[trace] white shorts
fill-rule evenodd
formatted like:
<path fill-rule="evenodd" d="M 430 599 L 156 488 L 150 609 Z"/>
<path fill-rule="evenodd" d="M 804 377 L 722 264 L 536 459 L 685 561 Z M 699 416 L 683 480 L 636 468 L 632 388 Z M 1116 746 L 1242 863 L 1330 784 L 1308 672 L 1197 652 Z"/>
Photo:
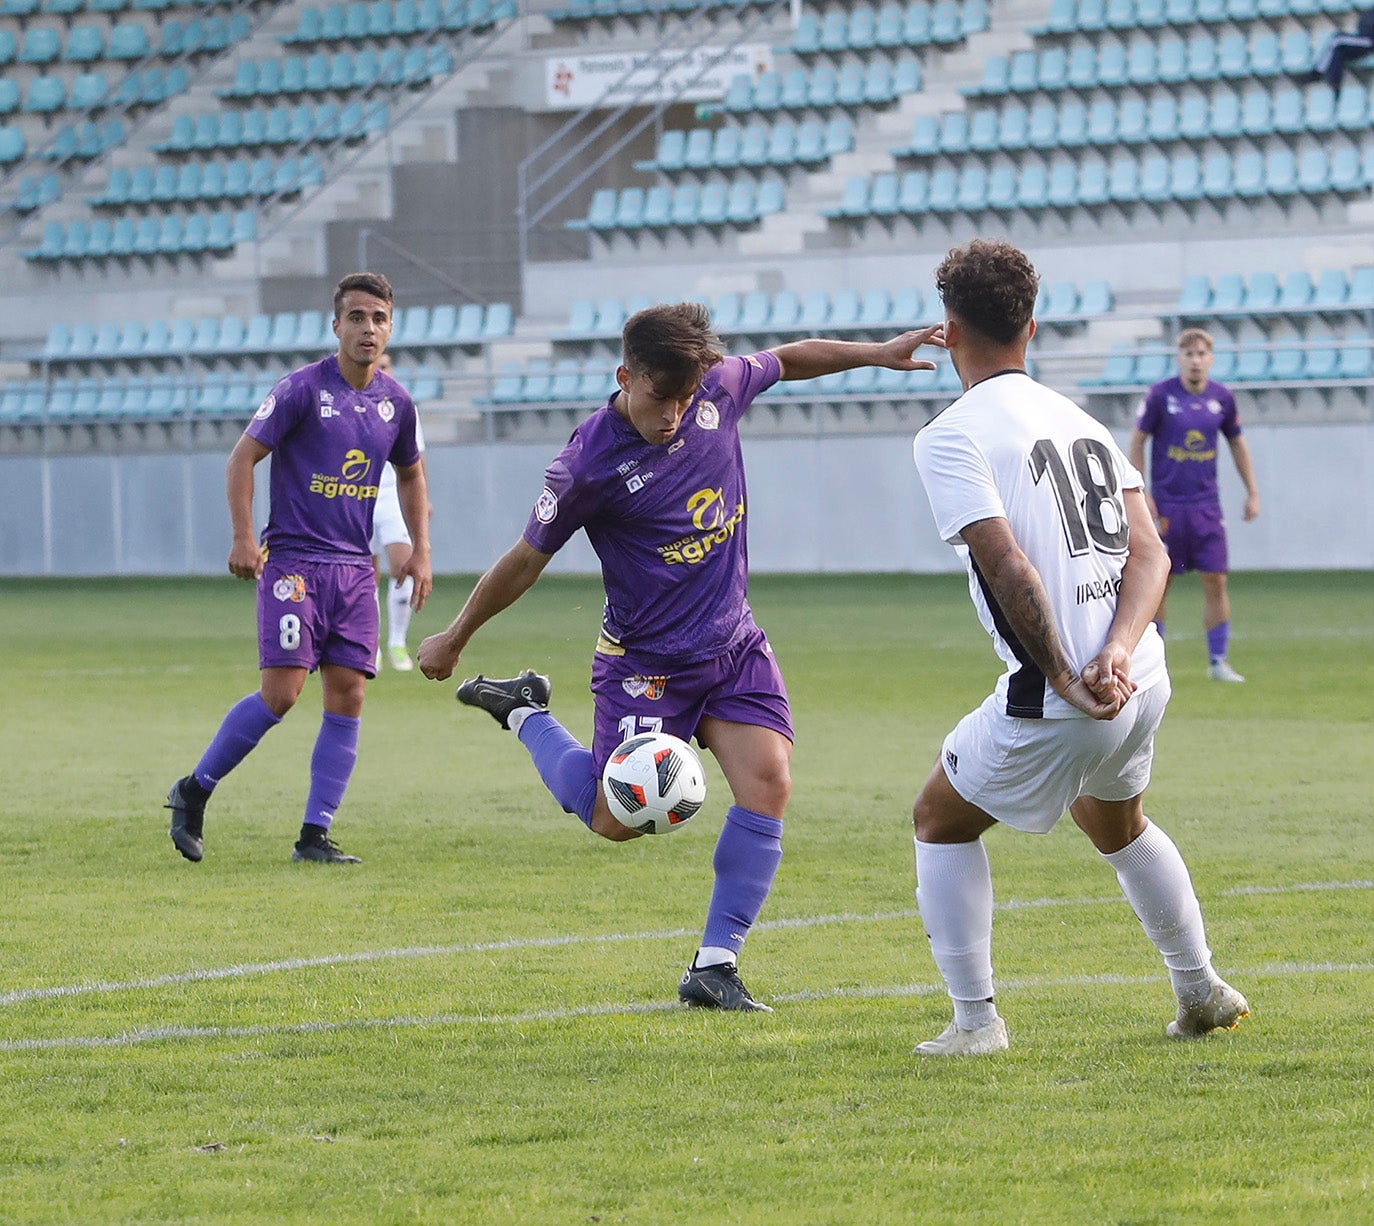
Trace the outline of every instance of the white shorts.
<path fill-rule="evenodd" d="M 1088 718 L 1026 719 L 1007 716 L 995 696 L 990 696 L 980 707 L 962 719 L 944 741 L 941 762 L 948 780 L 961 797 L 999 822 L 1028 833 L 1048 833 L 1076 799 L 1084 795 L 1107 801 L 1125 801 L 1143 792 L 1150 779 L 1155 736 L 1172 691 L 1167 676 L 1159 683 L 1135 694 L 1113 721 L 1099 721 Z"/>
<path fill-rule="evenodd" d="M 370 548 L 374 555 L 381 555 L 387 546 L 395 544 L 412 545 L 411 538 L 407 530 L 400 506 L 395 482 L 383 482 L 379 488 L 374 511 L 374 522 Z"/>

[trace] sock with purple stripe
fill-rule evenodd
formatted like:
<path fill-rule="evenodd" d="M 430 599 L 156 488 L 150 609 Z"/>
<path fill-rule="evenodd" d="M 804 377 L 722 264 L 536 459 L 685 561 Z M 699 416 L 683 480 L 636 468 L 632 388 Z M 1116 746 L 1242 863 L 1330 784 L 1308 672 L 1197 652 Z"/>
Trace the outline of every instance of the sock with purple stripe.
<path fill-rule="evenodd" d="M 1206 631 L 1210 663 L 1216 663 L 1226 658 L 1229 644 L 1229 620 L 1212 627 Z"/>
<path fill-rule="evenodd" d="M 599 780 L 593 765 L 592 753 L 578 741 L 547 711 L 539 711 L 527 716 L 520 725 L 517 735 L 528 751 L 543 782 L 564 811 L 576 815 L 589 829 L 599 789 Z"/>
<path fill-rule="evenodd" d="M 737 956 L 766 899 L 782 857 L 781 838 L 783 822 L 734 804 L 727 812 L 714 854 L 715 881 L 701 946 L 731 950 Z"/>
<path fill-rule="evenodd" d="M 325 711 L 312 755 L 310 771 L 311 784 L 302 824 L 329 828 L 336 810 L 342 802 L 356 762 L 361 720 Z"/>
<path fill-rule="evenodd" d="M 267 732 L 282 721 L 267 706 L 260 692 L 255 691 L 235 704 L 225 716 L 217 732 L 193 772 L 194 778 L 208 793 L 252 751 Z"/>

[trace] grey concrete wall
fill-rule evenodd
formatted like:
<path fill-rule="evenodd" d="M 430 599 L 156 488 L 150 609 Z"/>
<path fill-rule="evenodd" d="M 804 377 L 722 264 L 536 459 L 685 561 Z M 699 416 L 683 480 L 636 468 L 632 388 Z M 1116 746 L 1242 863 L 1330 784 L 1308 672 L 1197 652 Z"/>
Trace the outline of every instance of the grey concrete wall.
<path fill-rule="evenodd" d="M 0 458 L 0 479 L 7 494 L 0 515 L 0 576 L 159 574 L 219 574 L 225 571 L 229 539 L 221 454 L 16 457 Z M 909 436 L 761 438 L 748 440 L 750 555 L 755 572 L 937 572 L 955 569 L 954 553 L 938 540 L 912 463 Z M 1227 453 L 1221 460 L 1233 569 L 1374 569 L 1374 492 L 1366 476 L 1374 467 L 1374 425 L 1251 426 L 1246 430 L 1261 486 L 1262 515 L 1250 525 L 1240 521 L 1242 491 Z M 508 444 L 431 446 L 428 459 L 433 489 L 435 568 L 441 573 L 480 572 L 517 538 L 541 486 L 542 472 L 556 445 Z M 580 534 L 550 566 L 559 572 L 594 572 L 596 557 Z M 266 465 L 258 469 L 259 521 L 265 517 Z"/>

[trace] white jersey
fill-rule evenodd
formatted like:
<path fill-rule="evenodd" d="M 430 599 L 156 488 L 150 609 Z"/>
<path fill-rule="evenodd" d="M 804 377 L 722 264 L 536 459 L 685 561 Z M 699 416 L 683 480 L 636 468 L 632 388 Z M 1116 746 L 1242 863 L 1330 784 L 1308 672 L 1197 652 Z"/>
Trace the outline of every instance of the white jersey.
<path fill-rule="evenodd" d="M 1006 371 L 976 384 L 917 434 L 913 452 L 940 534 L 959 553 L 969 571 L 970 592 L 980 619 L 1007 668 L 995 692 L 1007 715 L 1024 718 L 1069 718 L 1083 714 L 1056 695 L 1015 635 L 961 538 L 963 528 L 989 518 L 1006 518 L 1016 541 L 1042 579 L 1065 652 L 1074 668 L 1082 669 L 1102 648 L 1114 615 L 1129 540 L 1122 491 L 1143 486 L 1142 476 L 1128 461 L 1106 428 L 1065 397 L 1018 371 Z M 1133 654 L 1131 677 L 1143 691 L 1166 677 L 1163 642 L 1151 623 Z"/>
<path fill-rule="evenodd" d="M 396 472 L 393 465 L 388 462 L 383 464 L 374 511 L 374 528 L 371 544 L 371 552 L 380 555 L 388 544 L 412 544 L 400 506 Z M 416 421 L 416 440 L 419 450 L 423 453 L 425 445 L 418 415 Z"/>

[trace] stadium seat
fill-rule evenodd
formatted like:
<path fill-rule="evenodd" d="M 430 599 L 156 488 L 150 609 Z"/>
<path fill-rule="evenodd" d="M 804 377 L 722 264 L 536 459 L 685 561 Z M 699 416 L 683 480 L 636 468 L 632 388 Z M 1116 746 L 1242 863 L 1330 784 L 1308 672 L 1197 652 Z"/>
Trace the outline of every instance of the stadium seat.
<path fill-rule="evenodd" d="M 1339 351 L 1337 373 L 1339 378 L 1354 381 L 1368 381 L 1374 371 L 1374 362 L 1369 339 L 1365 339 L 1347 343 L 1341 346 Z"/>
<path fill-rule="evenodd" d="M 1027 143 L 1031 148 L 1046 149 L 1058 146 L 1071 147 L 1082 142 L 1060 132 L 1060 115 L 1053 102 L 1043 101 L 1034 104 L 1030 112 L 1028 124 Z M 1080 102 L 1065 103 L 1065 115 L 1071 108 L 1081 120 L 1084 133 L 1086 128 L 1086 111 Z"/>
<path fill-rule="evenodd" d="M 775 331 L 785 332 L 795 330 L 800 320 L 801 312 L 801 298 L 795 291 L 785 290 L 777 293 L 771 303 L 768 319 L 769 327 Z"/>
<path fill-rule="evenodd" d="M 1364 266 L 1353 269 L 1350 274 L 1348 295 L 1346 301 L 1351 308 L 1366 309 L 1374 305 L 1374 267 Z"/>
<path fill-rule="evenodd" d="M 1017 200 L 1017 175 L 1015 167 L 1003 163 L 993 167 L 988 176 L 987 195 L 987 206 L 994 211 L 1005 212 L 1014 208 Z"/>
<path fill-rule="evenodd" d="M 929 201 L 929 173 L 923 170 L 916 170 L 903 173 L 899 181 L 898 208 L 902 214 L 912 217 L 919 217 L 925 210 Z"/>
<path fill-rule="evenodd" d="M 884 172 L 874 176 L 869 186 L 868 213 L 874 216 L 891 216 L 901 211 L 899 187 L 899 176 L 894 172 Z"/>
<path fill-rule="evenodd" d="M 1312 382 L 1327 382 L 1337 377 L 1338 371 L 1338 352 L 1335 346 L 1324 345 L 1308 349 L 1302 355 L 1302 365 L 1299 377 Z"/>
<path fill-rule="evenodd" d="M 1242 308 L 1249 312 L 1264 312 L 1278 308 L 1280 296 L 1280 285 L 1276 275 L 1268 271 L 1259 271 L 1251 274 L 1243 292 Z"/>
<path fill-rule="evenodd" d="M 1015 152 L 1028 147 L 1030 132 L 1030 116 L 1025 106 L 1018 103 L 1010 103 L 1002 108 L 998 117 L 998 124 L 995 143 L 997 147 L 1009 152 Z"/>
<path fill-rule="evenodd" d="M 1063 159 L 1057 159 L 1051 164 L 1047 192 L 1047 203 L 1057 208 L 1070 208 L 1077 202 L 1077 167 L 1074 162 Z"/>
<path fill-rule="evenodd" d="M 1177 306 L 1179 313 L 1184 316 L 1201 315 L 1211 307 L 1212 291 L 1210 279 L 1206 274 L 1190 274 L 1185 280 Z"/>
<path fill-rule="evenodd" d="M 889 323 L 891 308 L 891 295 L 885 288 L 874 288 L 864 292 L 861 298 L 856 322 L 865 327 L 874 328 L 883 328 Z"/>

